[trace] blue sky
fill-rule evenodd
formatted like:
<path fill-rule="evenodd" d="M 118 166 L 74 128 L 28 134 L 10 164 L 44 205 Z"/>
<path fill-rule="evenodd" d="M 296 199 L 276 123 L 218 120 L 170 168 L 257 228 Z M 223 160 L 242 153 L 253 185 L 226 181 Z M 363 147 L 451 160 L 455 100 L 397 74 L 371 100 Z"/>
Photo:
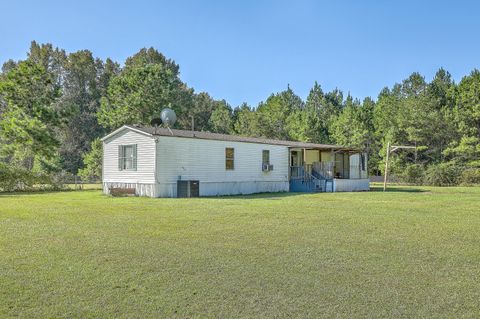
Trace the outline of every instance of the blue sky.
<path fill-rule="evenodd" d="M 254 106 L 273 92 L 282 91 L 288 85 L 304 99 L 316 79 L 326 92 L 337 87 L 359 98 L 367 96 L 376 97 L 382 88 L 400 81 L 416 70 L 429 80 L 441 66 L 447 69 L 456 81 L 480 65 L 480 3 L 473 1 L 294 1 L 143 1 L 1 1 L 0 36 L 0 61 L 25 58 L 31 40 L 52 43 L 70 52 L 87 48 L 100 58 L 110 57 L 120 63 L 143 47 L 153 46 L 180 65 L 181 79 L 198 92 L 207 90 L 213 97 L 226 99 L 233 107 L 245 101 Z"/>

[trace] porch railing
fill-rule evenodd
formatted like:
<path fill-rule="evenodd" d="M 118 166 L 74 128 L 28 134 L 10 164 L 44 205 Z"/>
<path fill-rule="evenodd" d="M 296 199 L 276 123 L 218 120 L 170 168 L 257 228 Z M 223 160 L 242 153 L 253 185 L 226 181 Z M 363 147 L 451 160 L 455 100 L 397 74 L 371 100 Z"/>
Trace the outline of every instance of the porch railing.
<path fill-rule="evenodd" d="M 313 162 L 313 164 L 311 164 L 312 168 L 312 174 L 316 175 L 321 178 L 324 179 L 332 179 L 334 175 L 334 163 L 332 162 Z"/>
<path fill-rule="evenodd" d="M 307 178 L 308 177 L 304 166 L 290 166 L 290 179 L 297 180 L 303 180 Z"/>
<path fill-rule="evenodd" d="M 343 179 L 358 179 L 367 178 L 367 173 L 361 169 L 361 165 L 359 164 L 349 165 L 347 169 L 342 168 L 335 170 L 335 162 L 315 162 L 311 164 L 306 164 L 302 166 L 290 166 L 290 178 L 295 180 L 296 179 L 302 179 L 308 181 L 312 176 L 317 179 L 327 180 L 336 178 Z"/>
<path fill-rule="evenodd" d="M 309 171 L 310 168 L 306 166 L 290 166 L 290 186 L 293 191 L 312 192 L 323 192 L 327 191 L 327 179 L 314 175 L 312 171 Z"/>

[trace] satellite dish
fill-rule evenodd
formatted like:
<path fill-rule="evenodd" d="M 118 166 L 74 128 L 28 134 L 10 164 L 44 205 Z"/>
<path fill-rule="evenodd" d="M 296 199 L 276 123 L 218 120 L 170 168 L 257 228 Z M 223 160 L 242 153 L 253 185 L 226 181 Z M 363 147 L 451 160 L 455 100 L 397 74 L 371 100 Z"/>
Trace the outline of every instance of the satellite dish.
<path fill-rule="evenodd" d="M 176 116 L 175 112 L 171 109 L 170 108 L 167 108 L 163 109 L 160 116 L 163 123 L 168 127 L 170 127 L 174 125 L 176 121 Z"/>

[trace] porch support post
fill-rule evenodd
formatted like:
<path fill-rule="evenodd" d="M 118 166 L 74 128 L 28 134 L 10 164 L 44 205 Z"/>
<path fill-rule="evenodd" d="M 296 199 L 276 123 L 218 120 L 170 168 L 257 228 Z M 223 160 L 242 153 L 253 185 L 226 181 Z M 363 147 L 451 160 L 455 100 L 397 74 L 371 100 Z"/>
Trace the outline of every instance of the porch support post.
<path fill-rule="evenodd" d="M 362 168 L 361 164 L 362 160 L 362 153 L 358 153 L 358 178 L 361 179 L 362 177 L 362 172 L 361 168 Z"/>
<path fill-rule="evenodd" d="M 287 154 L 288 158 L 288 181 L 292 180 L 291 179 L 292 164 L 291 155 L 291 151 L 292 151 L 289 147 L 288 149 L 288 156 Z"/>
<path fill-rule="evenodd" d="M 302 150 L 302 163 L 304 174 L 304 180 L 306 180 L 307 174 L 306 156 L 306 150 L 304 147 Z"/>
<path fill-rule="evenodd" d="M 335 178 L 335 165 L 336 167 L 335 153 L 333 149 L 331 149 L 331 159 L 333 163 L 332 168 L 332 179 Z"/>

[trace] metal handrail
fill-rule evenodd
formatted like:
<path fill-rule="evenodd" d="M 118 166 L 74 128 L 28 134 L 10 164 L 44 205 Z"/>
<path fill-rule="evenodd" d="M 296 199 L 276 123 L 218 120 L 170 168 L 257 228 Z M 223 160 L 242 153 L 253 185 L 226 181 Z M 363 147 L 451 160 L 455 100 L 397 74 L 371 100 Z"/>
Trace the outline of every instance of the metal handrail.
<path fill-rule="evenodd" d="M 300 182 L 308 188 L 312 190 L 327 191 L 328 183 L 332 183 L 333 178 L 328 178 L 320 174 L 321 177 L 315 176 L 314 170 L 310 170 L 312 169 L 311 165 L 306 165 L 302 166 L 290 166 L 290 181 Z M 330 184 L 332 188 L 333 184 Z"/>
<path fill-rule="evenodd" d="M 334 169 L 335 165 L 334 162 L 313 162 L 312 167 L 312 171 L 315 172 L 319 175 L 320 175 L 326 179 L 332 179 L 334 174 Z"/>

